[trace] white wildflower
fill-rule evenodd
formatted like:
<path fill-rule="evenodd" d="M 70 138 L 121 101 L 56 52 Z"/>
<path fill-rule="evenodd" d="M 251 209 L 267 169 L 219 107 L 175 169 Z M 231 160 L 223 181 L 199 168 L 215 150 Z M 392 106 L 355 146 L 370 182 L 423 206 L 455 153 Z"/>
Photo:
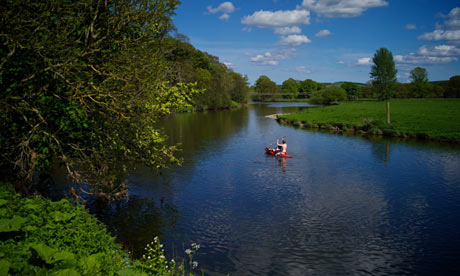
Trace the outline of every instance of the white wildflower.
<path fill-rule="evenodd" d="M 192 266 L 193 264 L 193 268 L 196 268 L 198 266 L 198 262 L 197 261 L 193 261 Z"/>
<path fill-rule="evenodd" d="M 185 252 L 188 256 L 189 255 L 193 252 L 189 249 L 186 249 Z"/>

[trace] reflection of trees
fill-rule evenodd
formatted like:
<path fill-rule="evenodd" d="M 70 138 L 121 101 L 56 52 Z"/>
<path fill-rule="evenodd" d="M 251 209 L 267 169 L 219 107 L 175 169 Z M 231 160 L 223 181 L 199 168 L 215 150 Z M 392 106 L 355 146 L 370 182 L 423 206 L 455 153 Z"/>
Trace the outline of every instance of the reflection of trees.
<path fill-rule="evenodd" d="M 93 214 L 107 226 L 109 231 L 123 244 L 125 248 L 133 253 L 135 257 L 139 257 L 144 253 L 143 249 L 147 243 L 151 242 L 155 236 L 160 236 L 169 228 L 176 225 L 178 217 L 178 212 L 175 207 L 170 204 L 166 204 L 161 200 L 159 206 L 149 198 L 142 198 L 135 196 L 121 203 L 116 203 L 108 204 L 105 202 L 91 201 L 87 206 Z"/>
<path fill-rule="evenodd" d="M 390 149 L 390 145 L 391 143 L 389 139 L 387 139 L 371 137 L 369 140 L 371 141 L 371 147 L 372 153 L 376 160 L 385 162 L 387 165 L 389 161 Z"/>
<path fill-rule="evenodd" d="M 224 138 L 238 131 L 247 125 L 248 121 L 248 108 L 239 108 L 241 109 L 226 111 L 213 111 L 198 113 L 182 113 L 169 117 L 162 121 L 160 127 L 163 127 L 167 135 L 169 136 L 170 144 L 174 144 L 181 143 L 183 151 L 182 155 L 186 154 L 191 151 L 195 152 L 204 142 L 212 140 L 221 142 L 227 140 Z"/>

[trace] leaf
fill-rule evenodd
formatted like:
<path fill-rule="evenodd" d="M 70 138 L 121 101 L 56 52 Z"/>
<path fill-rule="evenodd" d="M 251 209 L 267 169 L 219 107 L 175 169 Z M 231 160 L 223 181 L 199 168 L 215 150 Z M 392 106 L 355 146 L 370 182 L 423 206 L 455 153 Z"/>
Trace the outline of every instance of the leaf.
<path fill-rule="evenodd" d="M 0 199 L 0 206 L 1 206 L 5 205 L 8 201 L 4 199 Z"/>
<path fill-rule="evenodd" d="M 24 218 L 19 216 L 16 216 L 11 219 L 0 219 L 0 232 L 11 232 L 20 230 L 21 227 L 23 223 L 27 221 L 28 220 Z"/>
<path fill-rule="evenodd" d="M 98 259 L 102 257 L 105 254 L 99 253 L 88 256 L 88 257 L 85 258 L 80 260 L 80 264 L 83 266 L 86 271 L 90 272 L 94 270 L 98 270 L 100 266 L 100 263 Z"/>
<path fill-rule="evenodd" d="M 69 220 L 76 215 L 72 213 L 65 213 L 57 211 L 55 213 L 54 211 L 51 215 L 56 222 L 64 221 L 64 222 Z"/>
<path fill-rule="evenodd" d="M 40 258 L 46 262 L 46 263 L 51 264 L 53 263 L 52 256 L 58 251 L 42 243 L 39 244 L 31 244 L 29 245 L 37 254 Z"/>
<path fill-rule="evenodd" d="M 11 263 L 5 260 L 0 260 L 0 276 L 7 276 L 8 274 L 9 269 L 11 265 Z"/>

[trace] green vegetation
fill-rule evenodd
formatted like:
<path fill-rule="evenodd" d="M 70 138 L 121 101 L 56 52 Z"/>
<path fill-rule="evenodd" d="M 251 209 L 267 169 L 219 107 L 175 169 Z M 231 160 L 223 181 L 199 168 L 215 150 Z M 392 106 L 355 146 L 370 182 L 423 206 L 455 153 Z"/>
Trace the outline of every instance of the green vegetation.
<path fill-rule="evenodd" d="M 345 100 L 346 98 L 346 92 L 343 88 L 336 86 L 331 86 L 322 90 L 314 92 L 311 97 L 310 99 L 310 103 L 314 104 L 325 105 L 337 104 L 341 101 Z"/>
<path fill-rule="evenodd" d="M 72 181 L 82 185 L 74 192 L 91 194 L 109 199 L 120 198 L 127 194 L 128 187 L 125 181 L 126 169 L 142 163 L 153 168 L 163 168 L 182 163 L 174 154 L 179 147 L 166 145 L 167 137 L 156 126 L 157 119 L 176 111 L 212 108 L 230 108 L 246 102 L 248 90 L 246 78 L 230 70 L 215 57 L 194 49 L 176 30 L 171 20 L 180 1 L 175 0 L 67 1 L 63 0 L 45 1 L 21 1 L 7 0 L 0 7 L 0 57 L 0 92 L 0 173 L 23 194 L 41 192 L 34 181 L 56 164 L 65 168 Z"/>
<path fill-rule="evenodd" d="M 375 88 L 378 93 L 380 99 L 386 101 L 386 121 L 389 125 L 390 121 L 390 99 L 393 97 L 394 87 L 397 81 L 396 75 L 397 71 L 395 68 L 395 65 L 392 53 L 388 49 L 384 48 L 380 48 L 374 55 L 373 60 L 374 64 L 371 68 L 370 74 L 372 78 L 372 84 Z"/>
<path fill-rule="evenodd" d="M 428 139 L 452 141 L 460 141 L 460 100 L 446 99 L 412 99 L 408 100 L 392 100 L 392 124 L 385 124 L 385 103 L 381 101 L 364 101 L 344 102 L 339 105 L 314 108 L 310 108 L 298 113 L 277 116 L 280 122 L 291 123 L 297 121 L 302 122 L 302 127 L 313 128 L 324 128 L 337 131 L 350 132 L 364 132 L 371 134 L 406 137 L 415 137 Z"/>
<path fill-rule="evenodd" d="M 258 78 L 253 89 L 254 94 L 252 96 L 252 100 L 259 101 L 280 101 L 284 99 L 289 100 L 302 98 L 306 98 L 306 94 L 309 94 L 326 88 L 326 86 L 309 79 L 302 81 L 298 81 L 291 78 L 283 82 L 281 86 L 279 86 L 268 77 L 264 75 Z"/>
<path fill-rule="evenodd" d="M 134 260 L 122 249 L 106 231 L 105 227 L 80 206 L 75 206 L 67 200 L 53 202 L 37 197 L 23 198 L 0 182 L 0 275 L 64 275 L 118 275 L 122 276 L 135 275 L 192 275 L 185 271 L 185 263 L 166 260 L 162 247 L 158 239 L 152 237 L 153 241 L 147 245 L 145 255 L 139 260 Z M 193 255 L 200 246 L 193 244 L 191 249 L 186 251 L 189 268 L 197 268 L 197 263 L 193 261 Z"/>
<path fill-rule="evenodd" d="M 165 71 L 166 78 L 171 84 L 182 83 L 196 83 L 198 88 L 203 90 L 204 92 L 195 95 L 192 99 L 191 104 L 192 110 L 221 109 L 234 107 L 236 102 L 240 105 L 248 102 L 249 89 L 247 76 L 244 76 L 229 69 L 224 64 L 220 63 L 218 58 L 207 53 L 194 48 L 188 41 L 185 35 L 179 34 L 176 31 L 175 37 L 168 37 L 163 40 L 164 56 L 167 67 Z M 180 109 L 175 111 L 182 111 Z"/>

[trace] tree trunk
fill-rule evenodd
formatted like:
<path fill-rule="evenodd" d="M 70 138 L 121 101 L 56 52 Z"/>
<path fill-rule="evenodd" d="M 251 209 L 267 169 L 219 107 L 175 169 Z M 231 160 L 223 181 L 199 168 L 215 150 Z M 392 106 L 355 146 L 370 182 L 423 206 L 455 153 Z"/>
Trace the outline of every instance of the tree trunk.
<path fill-rule="evenodd" d="M 390 124 L 390 104 L 389 100 L 386 100 L 386 109 L 387 119 L 387 123 Z"/>

